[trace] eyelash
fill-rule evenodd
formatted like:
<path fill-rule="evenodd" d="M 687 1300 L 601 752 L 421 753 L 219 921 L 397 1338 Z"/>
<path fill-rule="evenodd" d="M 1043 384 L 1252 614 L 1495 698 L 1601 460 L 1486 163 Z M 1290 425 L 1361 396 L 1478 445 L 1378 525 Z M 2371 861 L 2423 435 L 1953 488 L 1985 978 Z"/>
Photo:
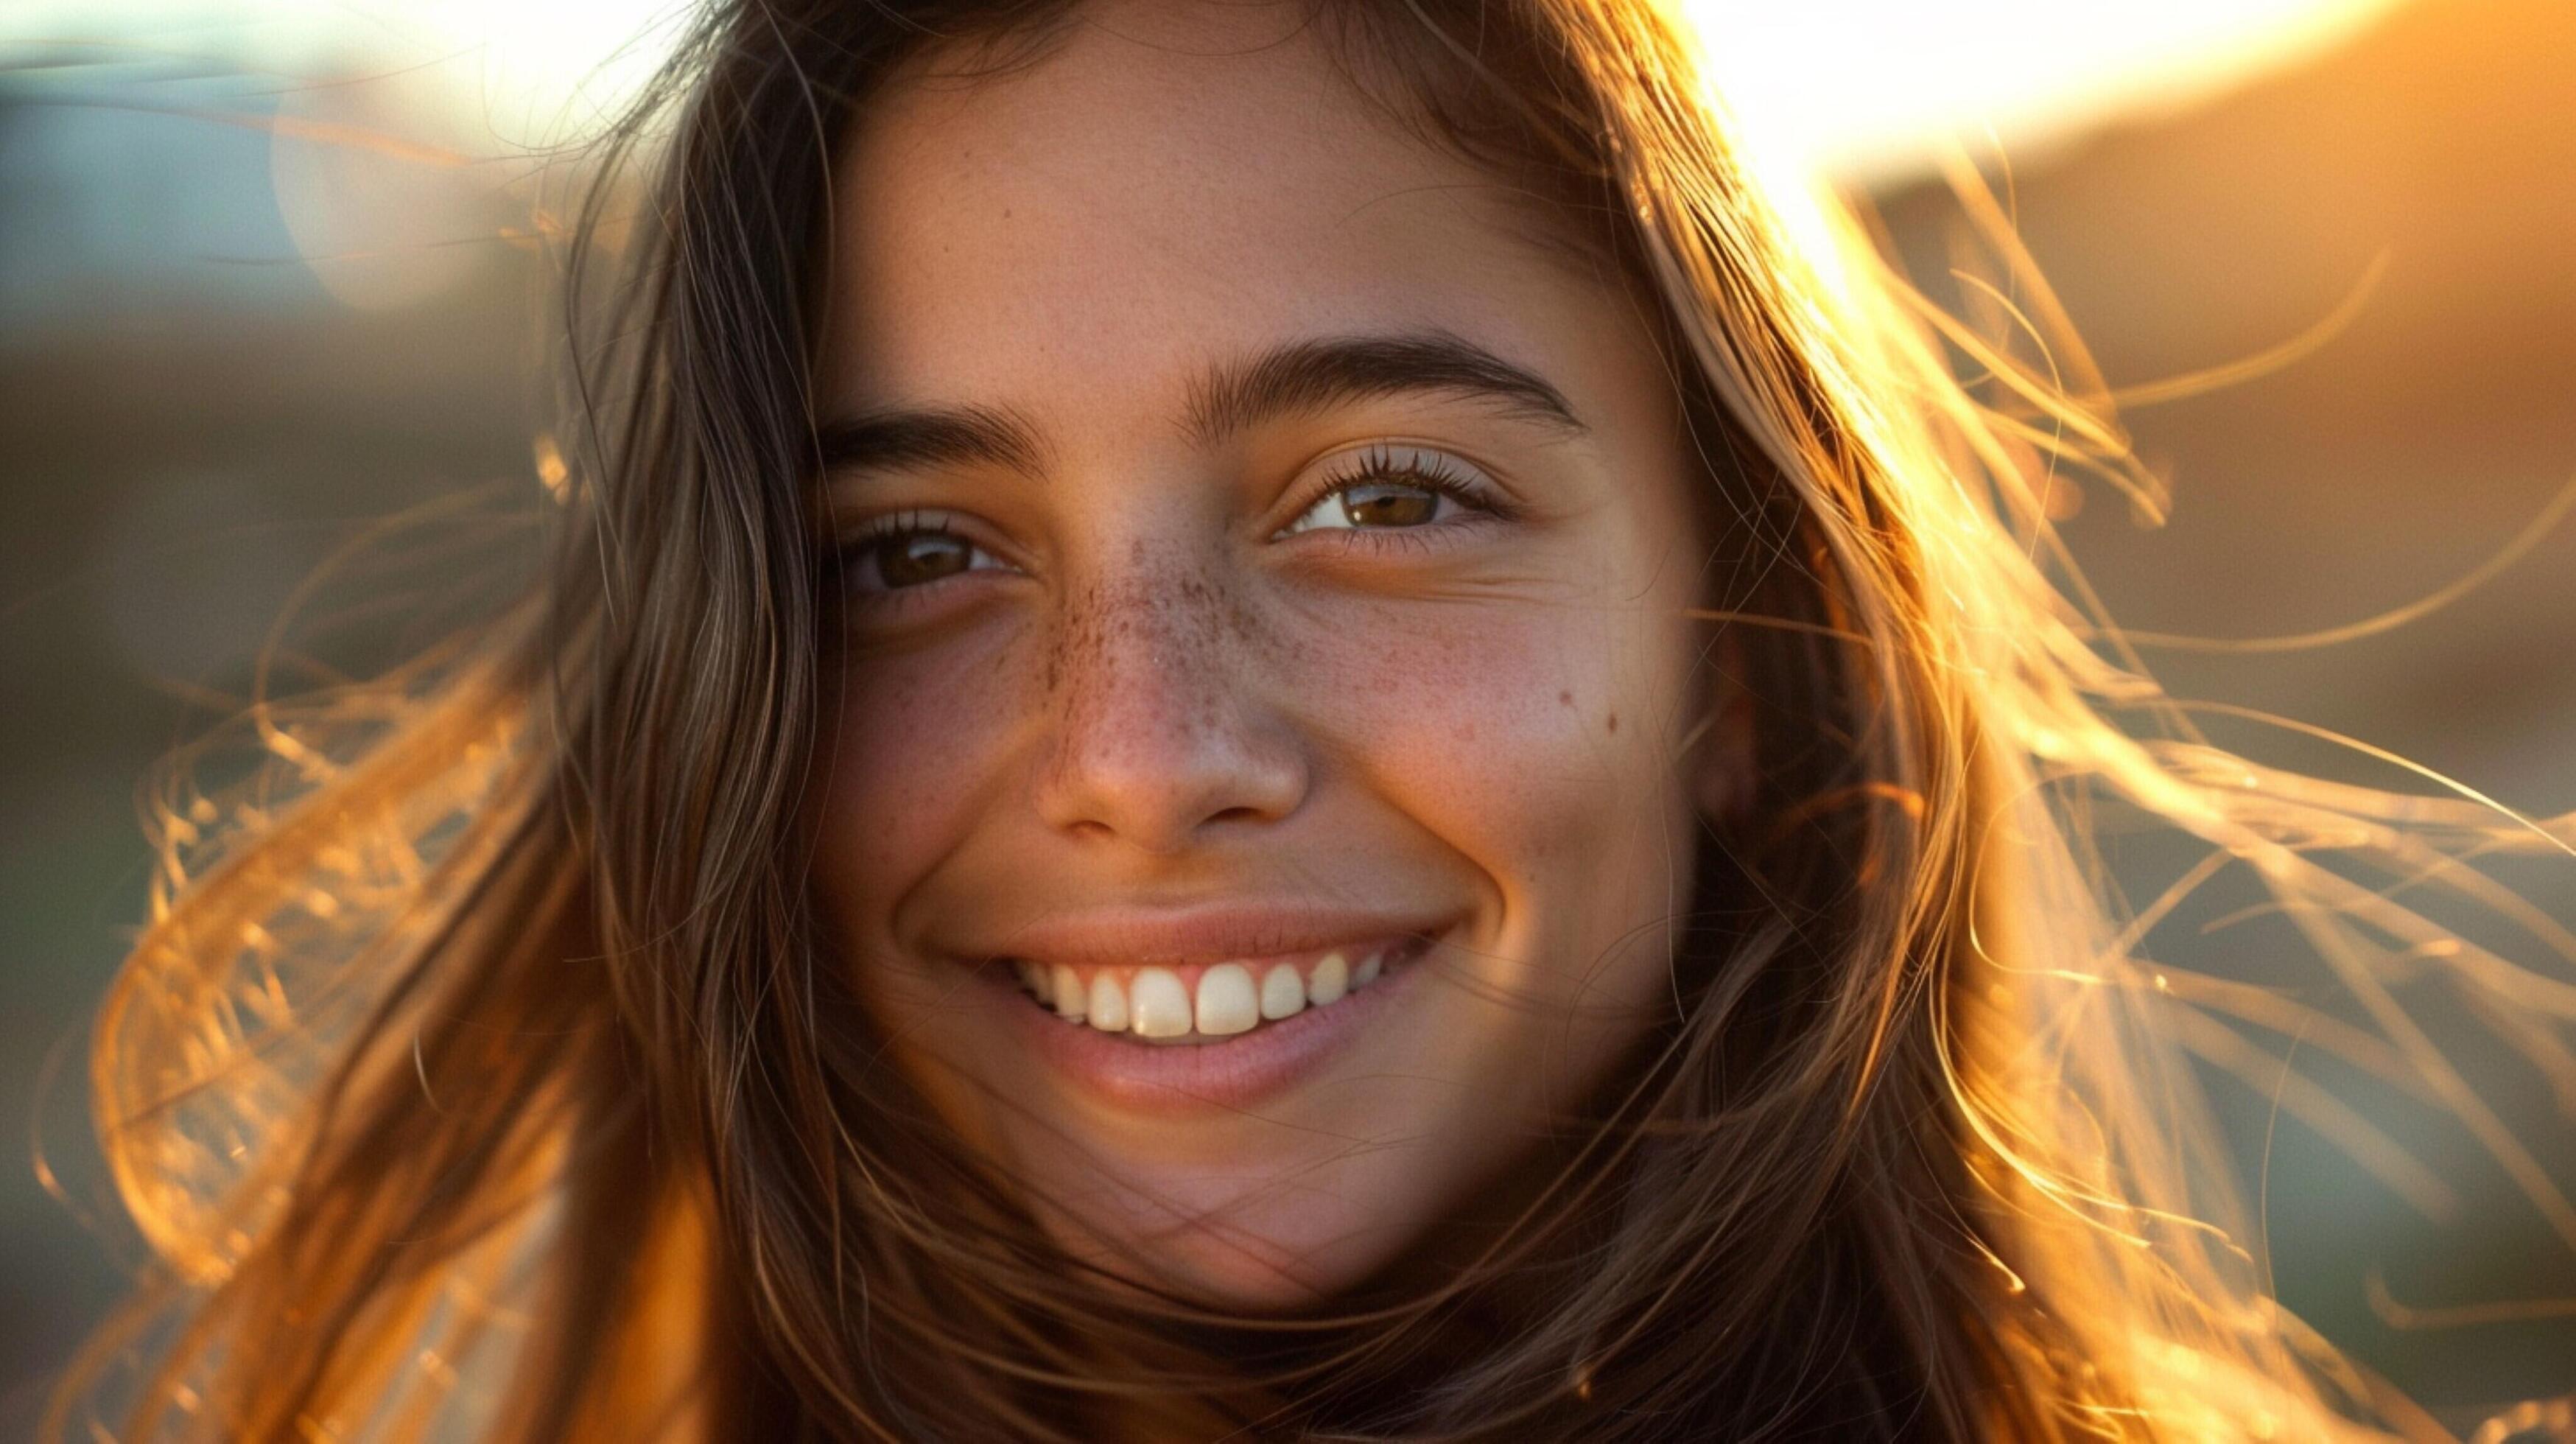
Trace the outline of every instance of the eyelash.
<path fill-rule="evenodd" d="M 1337 528 L 1339 545 L 1377 546 L 1393 543 L 1419 547 L 1425 540 L 1421 533 L 1496 520 L 1511 520 L 1517 513 L 1490 485 L 1477 479 L 1444 453 L 1408 444 L 1377 442 L 1345 457 L 1300 504 L 1293 518 L 1302 519 L 1320 502 L 1363 486 L 1389 483 L 1414 486 L 1448 497 L 1479 515 L 1474 517 L 1405 528 Z"/>
<path fill-rule="evenodd" d="M 1364 486 L 1392 484 L 1416 487 L 1454 500 L 1475 515 L 1403 528 L 1353 527 L 1309 529 L 1336 534 L 1308 543 L 1347 547 L 1425 546 L 1429 540 L 1421 534 L 1514 517 L 1516 510 L 1498 496 L 1491 485 L 1478 480 L 1442 453 L 1420 447 L 1376 442 L 1337 461 L 1293 514 L 1299 520 L 1326 500 Z M 895 537 L 947 537 L 968 548 L 977 558 L 999 560 L 998 555 L 953 524 L 945 511 L 907 510 L 874 517 L 832 550 L 832 566 L 839 576 L 867 563 L 867 550 Z M 940 589 L 939 582 L 862 591 L 844 581 L 837 590 L 870 609 L 900 608 Z M 1273 539 L 1291 534 L 1283 527 Z M 969 566 L 970 571 L 996 568 Z"/>
<path fill-rule="evenodd" d="M 939 590 L 937 583 L 863 591 L 850 583 L 849 573 L 868 563 L 868 550 L 890 539 L 902 537 L 945 537 L 967 548 L 977 557 L 1000 561 L 998 554 L 952 523 L 950 513 L 937 510 L 910 509 L 870 518 L 854 533 L 831 549 L 830 564 L 839 592 L 855 604 L 877 610 L 901 608 Z M 995 569 L 970 566 L 969 571 Z"/>

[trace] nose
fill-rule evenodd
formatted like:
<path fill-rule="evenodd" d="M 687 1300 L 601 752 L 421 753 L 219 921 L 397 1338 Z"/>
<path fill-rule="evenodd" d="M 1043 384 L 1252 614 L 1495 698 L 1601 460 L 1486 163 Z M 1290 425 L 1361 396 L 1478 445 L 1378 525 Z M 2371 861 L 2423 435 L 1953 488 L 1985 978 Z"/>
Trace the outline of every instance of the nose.
<path fill-rule="evenodd" d="M 1049 826 L 1081 838 L 1115 840 L 1156 855 L 1185 851 L 1214 829 L 1282 820 L 1297 809 L 1309 788 L 1309 767 L 1296 730 L 1271 702 L 1258 640 L 1221 584 L 1200 573 L 1176 572 L 1138 560 L 1066 603 L 1047 670 L 1047 704 L 1055 721 L 1038 784 L 1038 809 Z"/>

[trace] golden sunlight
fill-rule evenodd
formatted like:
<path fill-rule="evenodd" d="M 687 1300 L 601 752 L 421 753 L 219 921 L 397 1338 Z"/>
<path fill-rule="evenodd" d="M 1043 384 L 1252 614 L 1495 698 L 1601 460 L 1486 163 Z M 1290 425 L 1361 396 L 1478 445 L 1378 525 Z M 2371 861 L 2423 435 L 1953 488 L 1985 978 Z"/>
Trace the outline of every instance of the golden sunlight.
<path fill-rule="evenodd" d="M 2116 117 L 2171 109 L 2301 58 L 2358 29 L 2395 0 L 1803 0 L 1677 0 L 1704 33 L 1718 84 L 1749 133 L 1779 159 L 1864 180 L 1913 167 L 1947 134 L 1977 139 L 1990 128 L 2022 154 Z M 77 34 L 96 41 L 119 35 L 144 51 L 217 51 L 290 72 L 358 55 L 374 66 L 429 68 L 485 149 L 507 153 L 567 139 L 630 96 L 678 33 L 691 8 L 684 0 L 221 0 L 126 0 L 106 14 L 91 0 L 18 0 L 0 20 L 0 44 Z"/>
<path fill-rule="evenodd" d="M 1990 131 L 2011 146 L 2017 158 L 2112 119 L 2167 112 L 2306 57 L 2363 27 L 2394 0 L 1836 0 L 1799 4 L 1767 0 L 1679 0 L 1701 29 L 1716 85 L 1750 137 L 1776 158 L 1866 181 L 1917 167 L 1951 135 L 1976 142 Z"/>

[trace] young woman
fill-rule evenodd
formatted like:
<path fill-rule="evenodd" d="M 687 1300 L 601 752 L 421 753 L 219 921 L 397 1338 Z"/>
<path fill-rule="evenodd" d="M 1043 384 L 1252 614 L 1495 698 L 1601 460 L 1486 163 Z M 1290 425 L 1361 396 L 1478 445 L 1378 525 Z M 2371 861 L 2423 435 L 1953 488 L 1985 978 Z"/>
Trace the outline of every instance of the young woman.
<path fill-rule="evenodd" d="M 2402 862 L 2417 823 L 2491 843 L 2490 815 L 2262 774 L 2194 742 L 2071 597 L 2043 513 L 2052 473 L 2123 464 L 2110 423 L 1953 326 L 1984 400 L 1849 228 L 1769 200 L 1726 144 L 1679 30 L 1643 0 L 736 0 L 714 6 L 616 148 L 653 166 L 643 193 L 602 180 L 569 270 L 575 346 L 560 566 L 504 624 L 312 716 L 258 715 L 292 795 L 173 798 L 166 897 L 99 1026 L 105 1146 L 168 1275 L 97 1359 L 142 1358 L 122 1437 L 621 1439 L 1958 1439 L 2374 1437 L 2413 1418 L 2267 1303 L 2160 1010 L 2173 1006 L 2107 915 L 2076 824 L 2090 806 L 2143 809 L 2261 875 L 2336 948 L 2429 940 L 2432 924 L 2306 860 L 2317 836 Z"/>

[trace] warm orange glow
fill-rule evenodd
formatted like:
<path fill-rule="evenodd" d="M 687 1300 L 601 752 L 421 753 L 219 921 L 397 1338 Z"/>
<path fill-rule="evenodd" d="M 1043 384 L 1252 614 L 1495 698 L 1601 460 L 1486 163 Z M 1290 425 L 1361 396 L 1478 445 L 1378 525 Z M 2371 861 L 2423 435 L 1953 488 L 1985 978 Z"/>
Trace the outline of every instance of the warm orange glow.
<path fill-rule="evenodd" d="M 1824 0 L 1798 5 L 1730 0 L 1678 0 L 1706 34 L 1713 77 L 1753 136 L 1799 160 L 1861 175 L 1920 165 L 1934 139 L 1994 130 L 2017 145 L 2043 145 L 2118 114 L 2174 107 L 2315 52 L 2387 10 L 2390 0 L 2099 0 L 2078 6 L 2043 0 L 1965 0 L 1934 6 L 1898 0 Z M 554 0 L 541 6 L 490 0 L 329 4 L 321 0 L 128 0 L 107 14 L 83 0 L 25 0 L 0 19 L 0 41 L 73 35 L 170 48 L 174 33 L 290 70 L 320 58 L 431 68 L 459 103 L 456 117 L 498 151 L 566 138 L 628 99 L 672 41 L 687 7 L 668 0 Z"/>
<path fill-rule="evenodd" d="M 1931 144 L 1948 135 L 1978 136 L 1990 128 L 2020 149 L 2068 136 L 2114 115 L 2175 107 L 2306 55 L 2355 31 L 2388 6 L 2385 0 L 2109 0 L 2075 6 L 2044 0 L 1965 0 L 1939 5 L 1873 0 L 1795 5 L 1728 0 L 1681 0 L 1705 32 L 1713 80 L 1760 143 L 1842 172 L 1873 173 L 1921 165 Z"/>

